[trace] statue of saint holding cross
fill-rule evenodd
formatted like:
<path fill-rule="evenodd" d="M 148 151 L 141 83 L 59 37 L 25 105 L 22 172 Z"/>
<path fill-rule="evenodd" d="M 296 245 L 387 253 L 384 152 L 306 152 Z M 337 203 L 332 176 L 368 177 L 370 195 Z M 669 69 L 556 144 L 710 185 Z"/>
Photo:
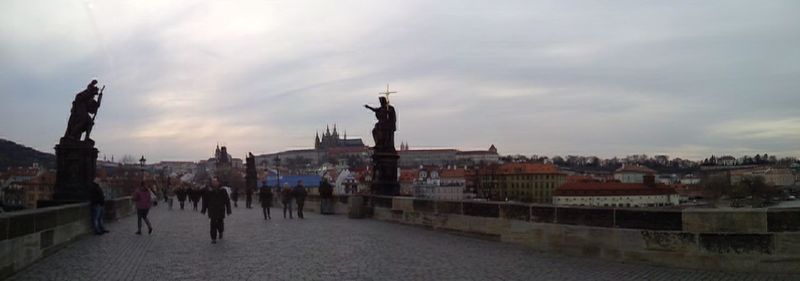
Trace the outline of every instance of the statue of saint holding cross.
<path fill-rule="evenodd" d="M 379 97 L 380 107 L 372 107 L 368 105 L 363 105 L 367 108 L 374 112 L 378 121 L 372 131 L 373 138 L 375 142 L 375 146 L 374 148 L 376 152 L 395 152 L 396 150 L 394 144 L 394 133 L 396 130 L 396 112 L 393 106 L 390 106 L 388 96 L 397 92 L 393 91 L 389 91 L 387 84 L 387 91 L 379 93 L 385 95 L 384 97 Z"/>

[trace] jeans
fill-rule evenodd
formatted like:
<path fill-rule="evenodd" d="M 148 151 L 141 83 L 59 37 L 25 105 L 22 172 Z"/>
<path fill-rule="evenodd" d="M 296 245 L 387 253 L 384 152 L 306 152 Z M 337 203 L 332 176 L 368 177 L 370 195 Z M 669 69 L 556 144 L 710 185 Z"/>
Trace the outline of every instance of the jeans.
<path fill-rule="evenodd" d="M 292 202 L 290 201 L 286 202 L 285 200 L 283 203 L 283 214 L 284 218 L 286 218 L 287 210 L 288 208 L 288 213 L 290 218 L 293 218 L 292 209 Z"/>
<path fill-rule="evenodd" d="M 92 220 L 95 232 L 98 233 L 104 232 L 105 230 L 103 222 L 104 208 L 105 207 L 101 205 L 97 205 L 93 207 L 94 214 Z"/>

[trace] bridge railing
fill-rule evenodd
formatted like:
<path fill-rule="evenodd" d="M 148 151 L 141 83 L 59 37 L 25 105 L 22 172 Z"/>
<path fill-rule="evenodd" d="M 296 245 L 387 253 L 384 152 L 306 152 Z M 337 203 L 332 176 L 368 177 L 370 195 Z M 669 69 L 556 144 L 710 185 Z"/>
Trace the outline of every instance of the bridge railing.
<path fill-rule="evenodd" d="M 679 267 L 743 271 L 788 272 L 800 273 L 800 209 L 680 209 L 573 207 L 533 204 L 495 202 L 431 200 L 402 197 L 370 196 L 372 214 L 375 219 L 427 227 L 437 230 L 475 234 L 492 239 L 523 245 L 539 250 L 628 262 L 638 262 Z"/>
<path fill-rule="evenodd" d="M 4 213 L 0 214 L 0 280 L 12 275 L 36 261 L 51 254 L 79 237 L 92 232 L 91 211 L 88 203 L 76 203 L 65 205 Z M 114 220 L 120 217 L 130 215 L 133 211 L 129 196 L 106 201 L 106 220 Z"/>

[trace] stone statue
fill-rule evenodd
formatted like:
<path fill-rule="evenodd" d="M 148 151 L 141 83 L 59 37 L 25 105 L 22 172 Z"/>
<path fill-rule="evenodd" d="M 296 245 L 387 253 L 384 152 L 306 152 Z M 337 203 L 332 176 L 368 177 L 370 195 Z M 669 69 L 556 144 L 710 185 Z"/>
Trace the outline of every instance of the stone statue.
<path fill-rule="evenodd" d="M 373 167 L 371 185 L 371 192 L 378 195 L 395 196 L 399 194 L 398 172 L 397 171 L 399 155 L 394 146 L 394 134 L 396 130 L 396 124 L 397 120 L 395 108 L 390 105 L 386 97 L 379 97 L 381 107 L 375 108 L 365 105 L 365 107 L 373 111 L 378 121 L 372 131 L 375 145 L 372 157 L 372 161 Z"/>
<path fill-rule="evenodd" d="M 64 137 L 72 140 L 79 141 L 81 140 L 81 136 L 85 131 L 86 135 L 86 140 L 89 140 L 89 135 L 94 124 L 94 116 L 90 115 L 91 114 L 96 115 L 102 99 L 102 90 L 96 86 L 98 82 L 97 80 L 92 80 L 86 89 L 77 94 L 72 104 L 71 113 L 68 122 L 67 128 Z M 96 101 L 94 97 L 100 95 Z"/>
<path fill-rule="evenodd" d="M 396 113 L 394 107 L 390 105 L 385 97 L 380 97 L 379 99 L 381 106 L 376 108 L 371 107 L 368 105 L 363 105 L 367 108 L 374 112 L 378 121 L 372 131 L 373 138 L 375 142 L 375 151 L 384 151 L 388 152 L 395 151 L 394 142 L 394 133 L 396 130 Z"/>

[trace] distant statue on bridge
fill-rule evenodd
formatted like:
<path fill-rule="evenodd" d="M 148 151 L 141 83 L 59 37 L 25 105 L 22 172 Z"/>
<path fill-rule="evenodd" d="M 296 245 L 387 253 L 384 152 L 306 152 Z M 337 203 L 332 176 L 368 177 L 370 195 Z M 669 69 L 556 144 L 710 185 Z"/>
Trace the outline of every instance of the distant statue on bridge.
<path fill-rule="evenodd" d="M 77 94 L 72 104 L 70 117 L 69 118 L 67 128 L 64 137 L 74 140 L 79 141 L 81 140 L 81 136 L 85 131 L 86 135 L 86 140 L 90 140 L 89 137 L 94 124 L 94 119 L 100 106 L 102 98 L 102 90 L 96 86 L 98 82 L 97 80 L 92 80 L 86 89 Z M 99 97 L 95 101 L 95 96 Z"/>
<path fill-rule="evenodd" d="M 367 108 L 374 112 L 378 121 L 372 131 L 373 138 L 375 143 L 375 152 L 391 152 L 395 151 L 394 140 L 394 133 L 396 130 L 396 113 L 394 107 L 389 104 L 386 97 L 379 97 L 380 107 L 374 108 L 368 105 L 363 105 Z"/>

